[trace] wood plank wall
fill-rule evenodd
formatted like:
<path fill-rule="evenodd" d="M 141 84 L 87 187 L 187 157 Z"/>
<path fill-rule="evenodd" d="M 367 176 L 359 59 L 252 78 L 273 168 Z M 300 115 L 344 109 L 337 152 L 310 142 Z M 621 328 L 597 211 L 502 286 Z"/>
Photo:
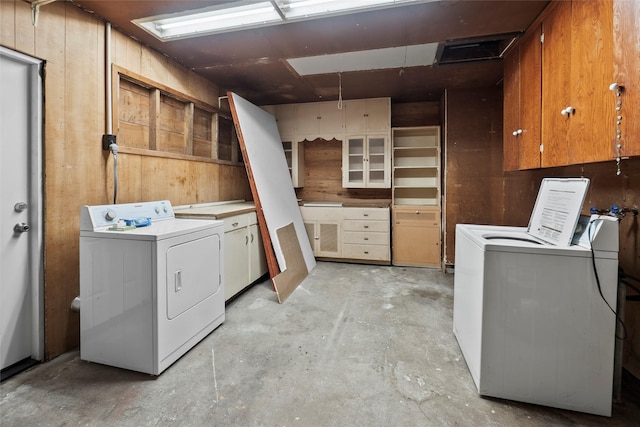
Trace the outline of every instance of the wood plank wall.
<path fill-rule="evenodd" d="M 444 107 L 446 111 L 446 196 L 445 261 L 450 265 L 455 264 L 455 224 L 460 223 L 471 223 L 522 226 L 527 225 L 543 177 L 588 177 L 591 181 L 583 211 L 586 215 L 590 207 L 607 208 L 614 204 L 630 207 L 640 207 L 640 157 L 622 161 L 622 174 L 617 177 L 615 161 L 562 167 L 504 173 L 501 169 L 502 147 L 501 129 L 502 105 L 502 88 L 472 90 L 448 90 Z M 620 241 L 619 264 L 627 273 L 640 278 L 640 235 L 639 218 L 628 215 L 620 223 Z M 624 344 L 624 367 L 640 379 L 640 303 L 630 301 L 625 304 L 625 321 L 628 337 Z M 628 294 L 635 294 L 629 288 Z"/>
<path fill-rule="evenodd" d="M 82 205 L 108 204 L 113 202 L 113 170 L 112 157 L 101 149 L 101 137 L 106 128 L 105 101 L 105 24 L 67 1 L 41 6 L 37 28 L 32 25 L 30 4 L 20 0 L 1 0 L 0 5 L 0 45 L 46 60 L 44 149 L 45 235 L 45 358 L 50 359 L 79 345 L 79 315 L 70 310 L 71 301 L 79 294 L 79 212 Z M 234 199 L 251 199 L 245 166 L 119 153 L 118 158 L 119 174 L 118 203 L 167 199 L 174 205 Z M 219 88 L 201 77 L 117 31 L 111 30 L 112 62 L 120 66 L 212 105 L 218 105 Z"/>

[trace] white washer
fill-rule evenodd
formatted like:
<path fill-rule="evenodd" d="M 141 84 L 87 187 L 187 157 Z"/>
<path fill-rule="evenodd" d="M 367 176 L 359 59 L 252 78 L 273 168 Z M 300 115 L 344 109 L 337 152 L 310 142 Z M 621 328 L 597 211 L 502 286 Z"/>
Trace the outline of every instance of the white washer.
<path fill-rule="evenodd" d="M 561 180 L 544 180 L 528 228 L 457 224 L 454 287 L 454 332 L 479 394 L 483 395 L 608 416 L 611 416 L 616 319 L 609 307 L 616 308 L 618 263 L 618 220 L 612 217 L 582 216 L 572 243 L 565 240 L 566 230 L 552 227 L 557 233 L 542 233 L 553 237 L 546 241 L 535 236 L 535 227 L 546 224 L 546 220 L 540 220 L 542 210 L 548 210 L 551 204 L 544 202 L 549 189 L 564 191 L 566 183 Z M 563 211 L 565 227 L 570 227 L 568 235 L 573 236 L 578 218 L 572 213 L 580 211 L 588 183 L 578 184 L 573 189 L 580 192 L 572 201 L 579 204 Z M 555 199 L 552 211 L 559 211 Z M 594 273 L 594 261 L 598 277 Z"/>
<path fill-rule="evenodd" d="M 169 201 L 150 202 L 82 207 L 80 231 L 80 357 L 84 360 L 141 372 L 158 375 L 223 322 L 225 314 L 222 262 L 224 227 L 222 221 L 176 219 Z M 149 218 L 150 225 L 119 231 L 109 230 L 126 219 Z"/>

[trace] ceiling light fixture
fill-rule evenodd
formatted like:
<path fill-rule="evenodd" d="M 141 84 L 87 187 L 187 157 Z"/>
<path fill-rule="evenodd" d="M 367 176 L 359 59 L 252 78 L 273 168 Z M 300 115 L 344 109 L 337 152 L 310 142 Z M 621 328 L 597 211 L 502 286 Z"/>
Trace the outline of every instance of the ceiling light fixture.
<path fill-rule="evenodd" d="M 143 18 L 132 20 L 133 23 L 162 41 L 166 41 L 212 34 L 262 27 L 318 18 L 392 7 L 415 3 L 429 2 L 433 0 L 278 0 L 262 1 L 244 0 L 205 8 L 164 15 Z"/>

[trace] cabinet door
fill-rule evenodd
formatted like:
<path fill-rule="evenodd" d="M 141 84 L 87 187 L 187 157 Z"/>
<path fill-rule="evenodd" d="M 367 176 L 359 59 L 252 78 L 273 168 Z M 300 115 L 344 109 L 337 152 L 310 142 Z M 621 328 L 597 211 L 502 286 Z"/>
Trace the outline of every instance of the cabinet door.
<path fill-rule="evenodd" d="M 320 118 L 318 125 L 318 134 L 322 137 L 328 140 L 335 138 L 337 139 L 341 139 L 343 132 L 343 110 L 339 109 L 338 108 L 337 102 L 323 102 L 318 104 L 318 115 Z"/>
<path fill-rule="evenodd" d="M 542 73 L 541 26 L 539 25 L 524 37 L 519 47 L 520 71 L 520 98 L 519 117 L 521 133 L 518 137 L 518 146 L 519 169 L 528 169 L 540 167 L 541 161 L 540 145 L 541 141 L 541 119 Z"/>
<path fill-rule="evenodd" d="M 366 179 L 366 188 L 390 188 L 390 170 L 389 141 L 386 135 L 371 135 L 366 137 L 366 157 L 365 161 Z"/>
<path fill-rule="evenodd" d="M 570 164 L 578 164 L 612 159 L 611 141 L 615 138 L 615 96 L 608 88 L 612 82 L 613 70 L 613 6 L 611 1 L 573 1 L 571 12 L 572 23 L 571 46 L 571 105 L 575 108 L 575 112 L 569 119 L 570 124 L 568 144 L 568 156 Z"/>
<path fill-rule="evenodd" d="M 284 104 L 275 106 L 275 113 L 278 129 L 282 140 L 293 140 L 296 133 L 296 104 Z"/>
<path fill-rule="evenodd" d="M 503 112 L 503 167 L 505 171 L 511 171 L 520 169 L 519 154 L 519 137 L 522 133 L 520 126 L 520 51 L 519 46 L 508 53 L 504 59 Z"/>
<path fill-rule="evenodd" d="M 565 165 L 569 164 L 568 155 L 568 136 L 570 116 L 560 113 L 571 105 L 570 91 L 572 75 L 571 58 L 571 2 L 567 1 L 557 2 L 553 10 L 543 22 L 542 27 L 544 38 L 542 50 L 542 144 L 541 167 L 547 167 Z"/>
<path fill-rule="evenodd" d="M 327 221 L 320 221 L 316 223 L 315 231 L 316 233 L 316 239 L 317 256 L 322 257 L 339 257 L 341 253 L 340 230 L 340 226 L 339 222 Z"/>
<path fill-rule="evenodd" d="M 268 271 L 264 247 L 262 243 L 260 232 L 257 224 L 253 224 L 249 226 L 249 261 L 250 265 L 249 268 L 250 272 L 249 283 L 251 283 L 258 279 Z"/>
<path fill-rule="evenodd" d="M 366 187 L 365 174 L 365 148 L 366 138 L 363 136 L 350 136 L 345 138 L 343 145 L 343 187 L 362 188 Z"/>
<path fill-rule="evenodd" d="M 224 250 L 225 268 L 224 275 L 225 279 L 224 283 L 225 289 L 225 300 L 228 300 L 243 289 L 249 284 L 249 267 L 247 259 L 248 247 L 248 239 L 247 228 L 243 227 L 225 233 Z"/>
<path fill-rule="evenodd" d="M 390 128 L 390 100 L 386 98 L 378 99 L 356 100 L 346 101 L 344 106 L 345 128 L 346 133 L 388 132 Z"/>
<path fill-rule="evenodd" d="M 400 265 L 423 266 L 439 267 L 441 255 L 440 252 L 440 227 L 405 226 L 394 224 L 393 233 L 393 265 Z"/>
<path fill-rule="evenodd" d="M 640 111 L 640 44 L 637 39 L 640 32 L 640 1 L 615 0 L 614 5 L 614 21 L 616 25 L 614 52 L 614 81 L 626 87 L 621 95 L 620 123 L 621 137 L 619 142 L 615 137 L 612 142 L 612 150 L 617 157 L 618 153 L 617 143 L 620 142 L 620 156 L 640 156 L 640 120 L 633 119 L 633 115 Z"/>

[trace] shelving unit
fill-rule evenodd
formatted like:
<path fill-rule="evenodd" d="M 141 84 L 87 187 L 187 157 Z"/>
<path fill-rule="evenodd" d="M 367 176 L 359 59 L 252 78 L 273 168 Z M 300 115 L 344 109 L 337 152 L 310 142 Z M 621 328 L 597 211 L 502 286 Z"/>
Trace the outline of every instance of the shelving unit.
<path fill-rule="evenodd" d="M 392 132 L 393 140 L 393 164 L 392 191 L 393 207 L 392 240 L 392 264 L 398 265 L 438 267 L 441 262 L 440 190 L 440 128 L 436 126 L 425 127 L 394 128 Z"/>
<path fill-rule="evenodd" d="M 440 157 L 439 126 L 427 127 L 393 128 L 393 205 L 440 206 Z"/>

